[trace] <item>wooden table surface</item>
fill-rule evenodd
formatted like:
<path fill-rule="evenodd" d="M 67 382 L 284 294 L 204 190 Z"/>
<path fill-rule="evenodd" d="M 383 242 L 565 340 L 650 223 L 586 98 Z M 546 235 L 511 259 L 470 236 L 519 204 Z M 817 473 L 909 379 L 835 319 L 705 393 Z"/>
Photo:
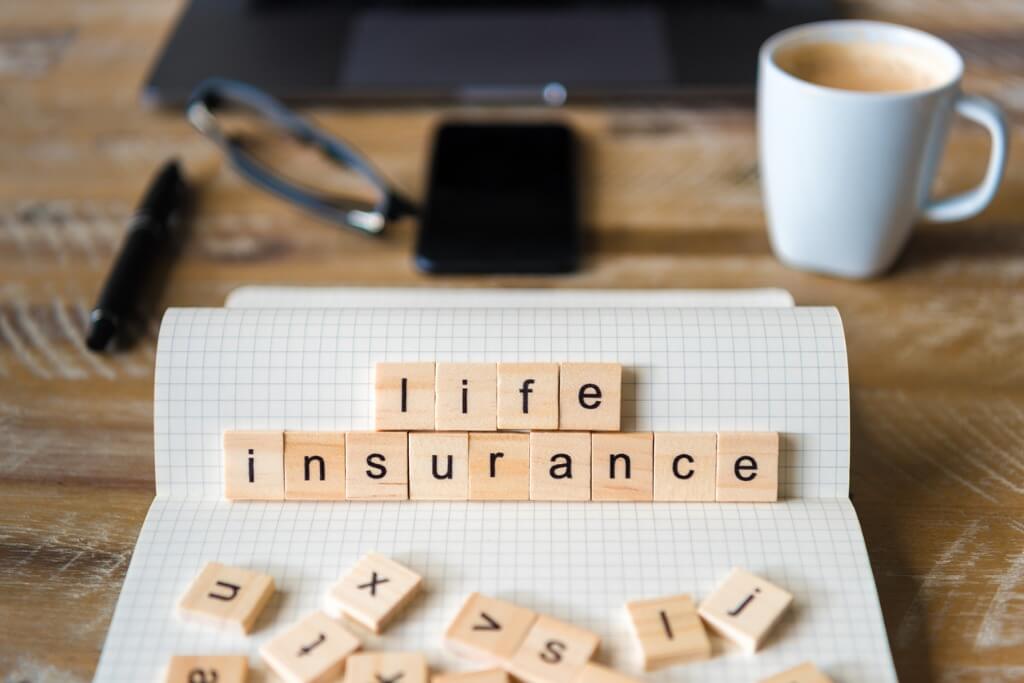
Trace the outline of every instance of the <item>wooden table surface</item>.
<path fill-rule="evenodd" d="M 0 673 L 6 681 L 86 680 L 94 669 L 140 526 L 153 495 L 152 382 L 155 336 L 127 355 L 96 356 L 83 349 L 84 321 L 125 227 L 125 219 L 155 166 L 176 154 L 202 179 L 195 230 L 165 292 L 168 306 L 218 306 L 235 286 L 253 283 L 478 286 L 628 287 L 784 287 L 802 304 L 835 304 L 844 316 L 849 344 L 853 408 L 852 495 L 863 527 L 900 678 L 906 681 L 1024 680 L 1024 3 L 995 0 L 918 0 L 859 2 L 847 8 L 852 15 L 884 18 L 934 31 L 961 49 L 967 58 L 966 88 L 1002 102 L 1016 132 L 1005 184 L 988 212 L 965 224 L 921 227 L 892 275 L 873 282 L 847 282 L 789 271 L 772 258 L 765 233 L 758 186 L 753 112 L 745 105 L 586 107 L 556 111 L 420 108 L 313 111 L 323 126 L 352 140 L 414 197 L 422 194 L 427 144 L 434 125 L 447 115 L 568 119 L 583 139 L 583 216 L 592 236 L 582 271 L 569 277 L 427 278 L 411 267 L 412 222 L 402 223 L 384 240 L 373 240 L 338 231 L 252 190 L 218 162 L 216 150 L 187 126 L 180 114 L 147 112 L 137 105 L 140 83 L 180 5 L 180 0 L 0 3 Z M 980 129 L 957 125 L 941 170 L 940 193 L 968 187 L 981 178 L 988 142 Z"/>

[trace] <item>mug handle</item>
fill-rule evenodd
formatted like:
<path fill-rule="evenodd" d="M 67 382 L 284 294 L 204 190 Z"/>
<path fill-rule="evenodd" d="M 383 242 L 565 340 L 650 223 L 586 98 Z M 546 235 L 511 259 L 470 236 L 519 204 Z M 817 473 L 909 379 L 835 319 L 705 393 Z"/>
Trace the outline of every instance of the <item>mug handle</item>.
<path fill-rule="evenodd" d="M 960 94 L 954 105 L 957 113 L 985 127 L 991 136 L 991 151 L 985 176 L 980 184 L 971 190 L 938 200 L 930 200 L 923 209 L 924 219 L 934 222 L 947 222 L 963 220 L 977 215 L 991 202 L 1003 178 L 1008 153 L 1009 135 L 1008 127 L 1001 109 L 992 101 L 979 96 Z"/>

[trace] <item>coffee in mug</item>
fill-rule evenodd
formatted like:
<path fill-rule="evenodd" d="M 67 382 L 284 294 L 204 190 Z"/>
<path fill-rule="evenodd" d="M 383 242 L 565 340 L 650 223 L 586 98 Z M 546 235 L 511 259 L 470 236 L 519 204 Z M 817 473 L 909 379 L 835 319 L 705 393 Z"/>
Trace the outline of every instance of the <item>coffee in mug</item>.
<path fill-rule="evenodd" d="M 759 59 L 758 98 L 758 135 L 761 179 L 767 220 L 773 250 L 782 262 L 797 268 L 853 278 L 876 276 L 889 268 L 898 257 L 916 220 L 957 221 L 976 215 L 989 204 L 1002 179 L 1008 146 L 1008 128 L 998 107 L 989 100 L 960 92 L 963 61 L 952 45 L 919 30 L 880 22 L 844 20 L 798 26 L 775 35 L 762 46 Z M 993 141 L 986 177 L 977 188 L 948 198 L 933 199 L 931 190 L 954 112 L 987 127 Z"/>

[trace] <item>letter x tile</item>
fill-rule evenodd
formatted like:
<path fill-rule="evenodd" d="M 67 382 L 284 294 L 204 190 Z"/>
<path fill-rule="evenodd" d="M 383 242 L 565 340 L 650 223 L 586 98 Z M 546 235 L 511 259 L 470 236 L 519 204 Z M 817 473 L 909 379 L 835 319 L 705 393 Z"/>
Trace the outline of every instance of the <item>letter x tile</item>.
<path fill-rule="evenodd" d="M 251 631 L 259 615 L 274 593 L 274 580 L 270 576 L 252 571 L 211 562 L 202 569 L 178 603 L 178 614 L 184 618 L 201 621 L 246 634 Z"/>
<path fill-rule="evenodd" d="M 332 587 L 328 595 L 328 602 L 331 608 L 376 633 L 380 633 L 405 605 L 412 600 L 421 588 L 422 579 L 419 575 L 398 563 L 378 554 L 368 554 L 358 561 L 355 566 Z"/>

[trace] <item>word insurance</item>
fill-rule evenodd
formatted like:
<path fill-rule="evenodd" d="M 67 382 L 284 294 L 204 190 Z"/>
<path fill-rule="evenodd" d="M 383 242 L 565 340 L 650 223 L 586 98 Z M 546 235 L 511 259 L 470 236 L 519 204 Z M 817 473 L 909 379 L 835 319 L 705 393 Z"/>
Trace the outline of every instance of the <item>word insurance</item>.
<path fill-rule="evenodd" d="M 776 432 L 730 433 L 532 431 L 528 432 L 346 432 L 228 431 L 223 434 L 224 496 L 230 500 L 339 500 L 362 501 L 423 500 L 642 501 L 773 502 L 778 498 L 779 436 Z"/>

